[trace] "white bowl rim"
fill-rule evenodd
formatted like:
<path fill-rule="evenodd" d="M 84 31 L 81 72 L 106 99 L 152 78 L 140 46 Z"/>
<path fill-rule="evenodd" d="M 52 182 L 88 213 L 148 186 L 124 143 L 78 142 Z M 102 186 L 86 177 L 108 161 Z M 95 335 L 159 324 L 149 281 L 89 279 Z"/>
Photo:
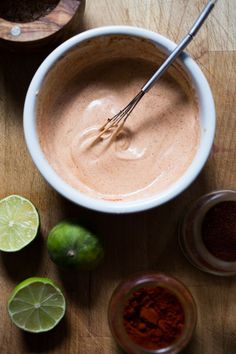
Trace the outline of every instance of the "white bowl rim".
<path fill-rule="evenodd" d="M 207 113 L 207 129 L 204 129 L 204 135 L 201 139 L 200 144 L 202 151 L 194 160 L 182 177 L 173 184 L 166 190 L 149 198 L 131 201 L 122 202 L 108 201 L 88 196 L 80 192 L 69 185 L 55 172 L 46 159 L 43 153 L 38 140 L 36 125 L 36 108 L 37 96 L 45 76 L 58 59 L 65 55 L 66 52 L 79 45 L 80 43 L 99 36 L 120 35 L 124 35 L 143 38 L 154 43 L 168 53 L 174 49 L 176 44 L 169 39 L 159 34 L 149 30 L 137 27 L 129 26 L 105 26 L 88 30 L 77 35 L 67 40 L 54 50 L 43 62 L 38 69 L 31 82 L 25 99 L 23 124 L 26 143 L 31 156 L 36 166 L 42 175 L 53 188 L 63 196 L 78 205 L 97 211 L 109 213 L 129 213 L 143 211 L 159 206 L 173 199 L 186 189 L 195 179 L 202 169 L 208 158 L 213 144 L 215 132 L 215 107 L 214 102 L 210 88 L 206 78 L 197 64 L 188 54 L 182 53 L 179 59 L 195 84 L 195 89 L 202 94 L 199 102 Z"/>

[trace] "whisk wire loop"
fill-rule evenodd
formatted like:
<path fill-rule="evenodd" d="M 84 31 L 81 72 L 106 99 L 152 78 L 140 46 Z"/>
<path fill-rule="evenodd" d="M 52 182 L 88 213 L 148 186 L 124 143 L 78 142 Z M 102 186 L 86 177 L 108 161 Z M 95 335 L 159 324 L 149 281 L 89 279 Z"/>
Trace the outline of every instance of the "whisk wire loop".
<path fill-rule="evenodd" d="M 216 4 L 217 0 L 208 0 L 208 2 L 187 34 L 167 58 L 164 62 L 155 72 L 152 76 L 144 85 L 136 96 L 118 113 L 112 117 L 107 119 L 106 123 L 100 128 L 100 131 L 95 141 L 101 138 L 108 137 L 112 139 L 118 134 L 128 118 L 136 106 L 144 95 L 146 93 L 151 89 L 154 84 L 164 73 L 174 61 L 183 51 L 192 40 L 197 33 Z"/>
<path fill-rule="evenodd" d="M 108 119 L 104 125 L 100 128 L 100 132 L 97 138 L 98 139 L 102 137 L 107 132 L 112 130 L 112 128 L 116 128 L 117 129 L 115 133 L 116 136 L 120 131 L 120 127 L 123 126 L 129 116 L 135 107 L 141 99 L 145 93 L 141 90 L 124 108 L 123 110 L 122 110 L 114 116 Z M 111 134 L 109 135 L 113 135 L 115 134 Z"/>

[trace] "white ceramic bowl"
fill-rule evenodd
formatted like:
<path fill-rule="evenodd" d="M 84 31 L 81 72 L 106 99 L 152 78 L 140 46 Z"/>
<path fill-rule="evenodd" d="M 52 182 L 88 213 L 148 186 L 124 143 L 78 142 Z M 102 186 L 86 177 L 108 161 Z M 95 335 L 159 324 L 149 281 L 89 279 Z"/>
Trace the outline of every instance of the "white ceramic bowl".
<path fill-rule="evenodd" d="M 78 35 L 68 40 L 62 44 L 56 49 L 46 58 L 37 71 L 30 85 L 26 98 L 24 110 L 24 130 L 26 142 L 30 153 L 34 162 L 41 173 L 50 185 L 62 195 L 77 204 L 98 211 L 112 213 L 127 213 L 141 211 L 161 205 L 177 196 L 189 186 L 195 179 L 203 167 L 208 157 L 212 147 L 215 130 L 215 107 L 211 91 L 208 82 L 196 62 L 184 52 L 179 59 L 185 71 L 189 77 L 192 85 L 195 90 L 199 107 L 201 130 L 201 134 L 199 147 L 194 159 L 189 167 L 179 180 L 163 192 L 146 199 L 124 202 L 107 201 L 90 197 L 77 191 L 61 179 L 52 168 L 45 157 L 40 145 L 37 132 L 36 117 L 36 111 L 37 97 L 45 77 L 58 60 L 65 56 L 69 51 L 87 41 L 96 37 L 106 36 L 129 36 L 142 38 L 143 40 L 151 42 L 161 51 L 165 53 L 169 53 L 175 48 L 176 44 L 164 37 L 156 33 L 140 28 L 124 26 L 110 26 L 89 30 Z"/>

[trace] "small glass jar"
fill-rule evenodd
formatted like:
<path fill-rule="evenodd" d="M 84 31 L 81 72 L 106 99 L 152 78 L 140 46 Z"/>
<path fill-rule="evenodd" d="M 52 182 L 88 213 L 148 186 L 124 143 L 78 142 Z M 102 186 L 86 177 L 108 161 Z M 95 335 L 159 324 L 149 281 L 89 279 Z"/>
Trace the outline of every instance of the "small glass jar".
<path fill-rule="evenodd" d="M 175 354 L 180 352 L 187 345 L 191 338 L 196 325 L 196 321 L 197 315 L 195 302 L 190 292 L 183 284 L 176 279 L 165 274 L 153 272 L 143 273 L 136 274 L 128 278 L 117 287 L 114 291 L 109 304 L 108 313 L 108 319 L 111 332 L 119 345 L 126 353 L 133 354 Z M 144 287 L 156 287 L 154 286 L 162 287 L 171 292 L 179 301 L 184 312 L 185 319 L 182 331 L 179 337 L 170 345 L 164 348 L 152 350 L 144 348 L 134 342 L 126 331 L 124 324 L 124 318 L 123 320 L 125 305 L 126 307 L 128 301 L 134 292 Z"/>
<path fill-rule="evenodd" d="M 215 257 L 213 254 L 208 251 L 202 239 L 202 225 L 205 215 L 212 207 L 221 202 L 230 201 L 236 201 L 236 191 L 230 190 L 218 190 L 220 191 L 215 191 L 208 194 L 204 195 L 193 204 L 188 210 L 180 224 L 179 231 L 179 243 L 184 255 L 192 265 L 203 271 L 216 275 L 225 276 L 236 275 L 236 262 L 225 261 Z"/>

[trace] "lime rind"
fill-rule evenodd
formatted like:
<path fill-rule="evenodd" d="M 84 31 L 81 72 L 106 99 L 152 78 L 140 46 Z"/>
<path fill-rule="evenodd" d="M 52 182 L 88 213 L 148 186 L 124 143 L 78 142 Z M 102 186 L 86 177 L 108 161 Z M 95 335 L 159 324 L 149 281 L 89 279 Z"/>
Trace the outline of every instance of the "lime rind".
<path fill-rule="evenodd" d="M 96 268 L 104 257 L 104 251 L 101 243 L 98 237 L 86 228 L 78 224 L 77 222 L 69 220 L 65 220 L 53 227 L 49 233 L 47 239 L 47 246 L 50 258 L 59 266 L 82 270 L 91 270 Z"/>
<path fill-rule="evenodd" d="M 13 252 L 18 251 L 30 243 L 36 236 L 38 231 L 39 225 L 39 216 L 37 211 L 33 204 L 27 199 L 23 197 L 16 195 L 11 195 L 1 200 L 0 201 L 0 250 L 7 252 Z"/>
<path fill-rule="evenodd" d="M 65 299 L 60 289 L 48 278 L 43 278 L 33 277 L 22 282 L 15 287 L 8 302 L 8 312 L 10 317 L 17 327 L 29 332 L 36 333 L 46 332 L 54 328 L 60 321 L 64 315 L 66 306 Z"/>

